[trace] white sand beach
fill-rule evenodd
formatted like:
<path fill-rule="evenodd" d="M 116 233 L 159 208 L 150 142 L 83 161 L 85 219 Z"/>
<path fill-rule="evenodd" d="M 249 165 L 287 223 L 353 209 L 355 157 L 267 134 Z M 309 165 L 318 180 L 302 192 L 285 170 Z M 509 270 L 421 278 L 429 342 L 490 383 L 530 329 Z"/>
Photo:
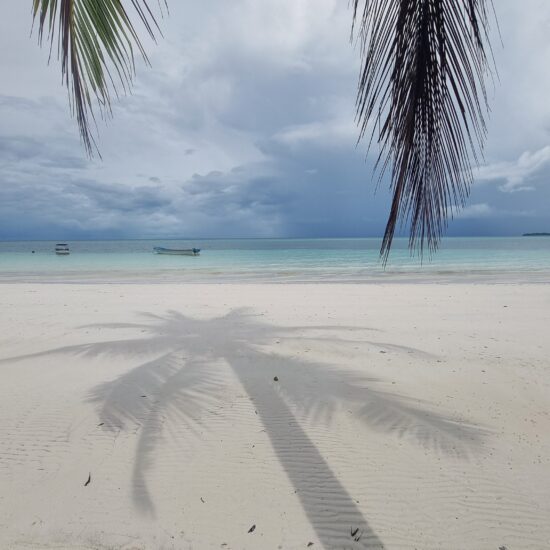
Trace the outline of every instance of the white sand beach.
<path fill-rule="evenodd" d="M 344 548 L 517 550 L 550 548 L 550 285 L 382 284 L 257 284 L 153 285 L 1 284 L 0 289 L 0 548 L 78 549 L 255 549 Z"/>

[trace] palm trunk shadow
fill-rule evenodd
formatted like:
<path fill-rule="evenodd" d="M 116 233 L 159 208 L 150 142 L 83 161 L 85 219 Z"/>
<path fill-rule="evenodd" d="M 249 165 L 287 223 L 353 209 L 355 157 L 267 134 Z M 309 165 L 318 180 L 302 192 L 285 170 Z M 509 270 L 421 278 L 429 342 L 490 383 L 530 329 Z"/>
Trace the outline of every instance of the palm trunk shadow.
<path fill-rule="evenodd" d="M 262 371 L 261 380 L 258 379 L 258 370 L 228 358 L 237 377 L 253 401 L 277 457 L 295 490 L 302 507 L 322 546 L 326 548 L 373 549 L 384 548 L 383 544 L 357 506 L 355 501 L 335 475 L 314 444 L 302 428 L 288 405 Z"/>

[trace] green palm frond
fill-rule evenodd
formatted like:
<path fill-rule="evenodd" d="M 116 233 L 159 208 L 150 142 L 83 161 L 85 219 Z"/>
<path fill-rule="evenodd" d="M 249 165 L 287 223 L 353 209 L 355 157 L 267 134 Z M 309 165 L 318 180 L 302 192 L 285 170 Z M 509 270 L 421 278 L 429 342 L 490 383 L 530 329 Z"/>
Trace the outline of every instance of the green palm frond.
<path fill-rule="evenodd" d="M 491 72 L 491 52 L 488 34 L 493 0 L 353 0 L 354 24 L 359 26 L 362 60 L 357 99 L 357 116 L 360 127 L 360 139 L 368 133 L 379 143 L 380 151 L 376 167 L 380 177 L 389 169 L 391 175 L 392 203 L 380 255 L 387 260 L 398 221 L 410 223 L 409 247 L 423 249 L 426 243 L 431 251 L 436 249 L 448 219 L 456 208 L 464 205 L 472 180 L 471 164 L 477 162 L 482 152 L 486 131 L 485 115 L 488 109 L 485 80 Z"/>
<path fill-rule="evenodd" d="M 134 52 L 135 47 L 148 64 L 148 57 L 128 12 L 120 0 L 33 0 L 33 15 L 38 24 L 39 41 L 42 45 L 45 34 L 52 50 L 56 41 L 62 68 L 62 78 L 68 89 L 72 112 L 76 117 L 83 143 L 88 154 L 92 155 L 97 149 L 91 128 L 94 120 L 94 98 L 103 117 L 110 112 L 112 94 L 118 95 L 118 86 L 125 92 L 129 90 L 135 71 Z M 156 33 L 160 31 L 155 17 L 146 0 L 129 0 L 126 4 L 131 6 L 153 41 Z"/>

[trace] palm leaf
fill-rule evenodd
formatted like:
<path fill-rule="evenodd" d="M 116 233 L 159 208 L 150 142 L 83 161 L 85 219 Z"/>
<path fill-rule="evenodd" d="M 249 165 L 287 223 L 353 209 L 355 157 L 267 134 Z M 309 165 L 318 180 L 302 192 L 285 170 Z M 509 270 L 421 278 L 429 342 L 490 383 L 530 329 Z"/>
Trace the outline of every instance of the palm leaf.
<path fill-rule="evenodd" d="M 492 67 L 488 34 L 493 0 L 353 0 L 354 25 L 358 25 L 362 59 L 356 106 L 361 139 L 367 134 L 377 140 L 380 150 L 376 166 L 380 179 L 389 168 L 391 176 L 392 203 L 381 249 L 382 258 L 387 259 L 398 222 L 410 223 L 409 246 L 414 250 L 417 246 L 422 252 L 426 243 L 431 251 L 436 249 L 444 229 L 455 208 L 463 206 L 468 195 L 472 178 L 471 166 L 481 157 L 486 131 L 485 117 L 488 109 L 485 81 Z"/>
<path fill-rule="evenodd" d="M 69 90 L 71 109 L 76 118 L 86 151 L 91 156 L 97 149 L 91 128 L 94 120 L 94 98 L 102 116 L 109 114 L 112 94 L 118 95 L 117 87 L 121 86 L 124 92 L 128 91 L 135 73 L 134 52 L 135 47 L 148 64 L 148 59 L 141 41 L 128 13 L 120 0 L 33 0 L 33 14 L 38 23 L 39 44 L 42 44 L 46 33 L 52 50 L 57 39 L 58 56 L 61 60 L 63 81 Z M 130 0 L 126 3 L 131 5 L 150 37 L 154 40 L 156 31 L 160 32 L 155 18 L 146 0 Z"/>

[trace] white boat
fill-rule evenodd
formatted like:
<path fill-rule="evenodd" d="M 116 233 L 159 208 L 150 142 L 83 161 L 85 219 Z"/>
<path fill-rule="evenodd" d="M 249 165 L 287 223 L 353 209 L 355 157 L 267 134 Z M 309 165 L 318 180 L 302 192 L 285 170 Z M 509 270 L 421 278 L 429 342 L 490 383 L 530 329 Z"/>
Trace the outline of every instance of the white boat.
<path fill-rule="evenodd" d="M 170 249 L 162 247 L 154 247 L 153 249 L 155 253 L 160 254 L 173 255 L 177 255 L 196 256 L 200 255 L 200 249 L 196 248 L 186 249 Z"/>
<path fill-rule="evenodd" d="M 55 247 L 55 251 L 56 255 L 68 255 L 71 253 L 70 252 L 68 244 L 64 243 L 57 243 Z"/>

